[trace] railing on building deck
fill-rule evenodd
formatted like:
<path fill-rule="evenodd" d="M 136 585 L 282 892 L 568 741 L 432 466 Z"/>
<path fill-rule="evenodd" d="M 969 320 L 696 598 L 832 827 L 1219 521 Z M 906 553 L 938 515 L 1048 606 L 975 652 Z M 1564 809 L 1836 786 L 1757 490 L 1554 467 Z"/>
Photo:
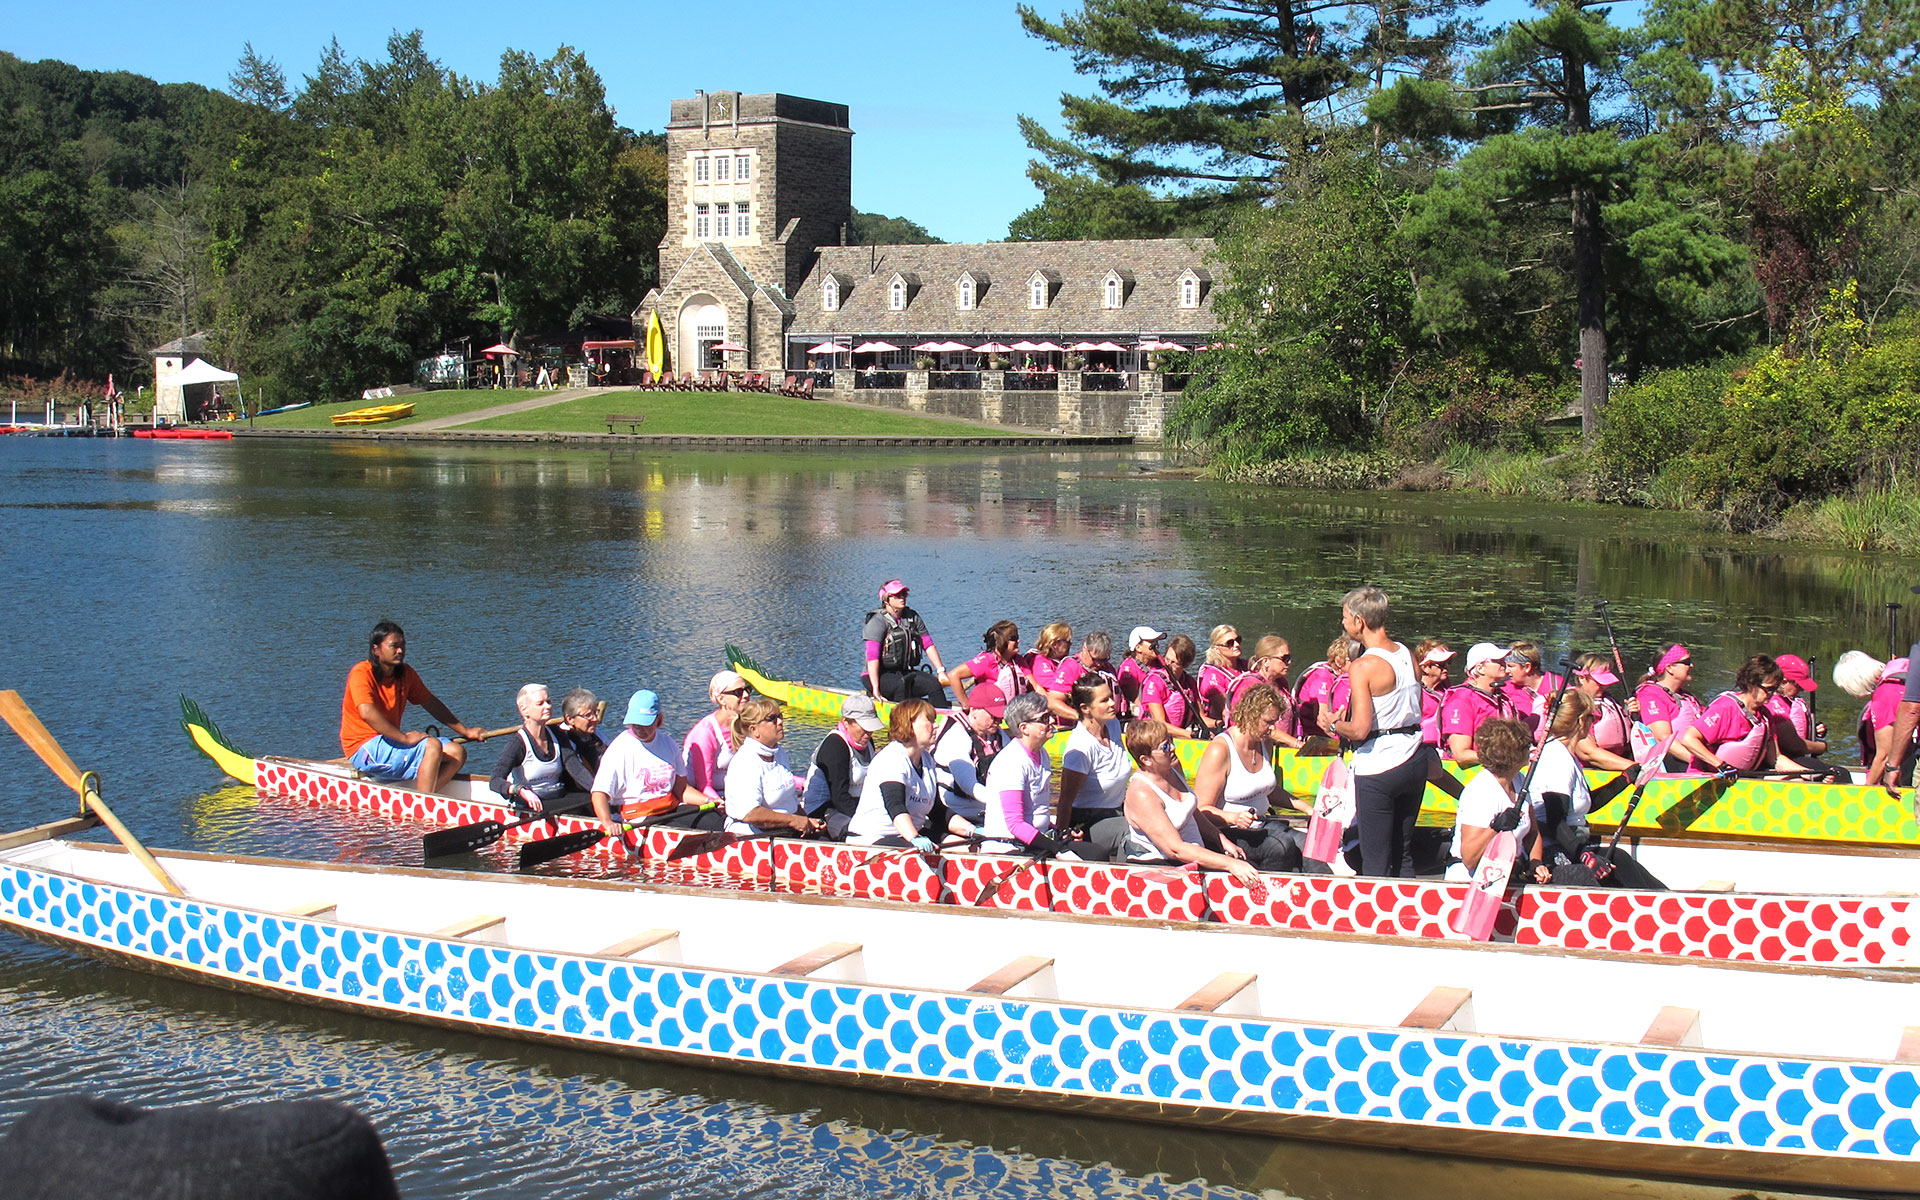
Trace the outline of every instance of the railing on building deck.
<path fill-rule="evenodd" d="M 792 372 L 796 383 L 812 378 L 815 390 L 832 390 L 834 383 L 834 371 L 830 369 L 802 369 Z"/>
<path fill-rule="evenodd" d="M 1137 373 L 1131 372 L 1086 371 L 1081 374 L 1081 390 L 1086 391 L 1139 391 L 1139 377 Z"/>
<path fill-rule="evenodd" d="M 854 385 L 856 389 L 900 389 L 906 387 L 906 371 L 868 370 L 863 369 L 854 374 Z"/>
<path fill-rule="evenodd" d="M 1058 390 L 1058 373 L 1035 371 L 1018 371 L 1010 370 L 1005 373 L 1004 389 L 1009 391 L 1026 390 Z"/>
<path fill-rule="evenodd" d="M 981 373 L 977 371 L 951 370 L 953 371 L 928 371 L 928 387 L 935 389 L 960 390 L 978 390 L 981 386 Z"/>

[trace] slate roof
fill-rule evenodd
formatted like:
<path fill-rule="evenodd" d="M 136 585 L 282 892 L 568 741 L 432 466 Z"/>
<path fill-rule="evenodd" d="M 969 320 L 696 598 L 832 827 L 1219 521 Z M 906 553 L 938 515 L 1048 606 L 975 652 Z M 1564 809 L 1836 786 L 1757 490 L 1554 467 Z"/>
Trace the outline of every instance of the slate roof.
<path fill-rule="evenodd" d="M 789 336 L 810 337 L 837 334 L 961 335 L 1044 334 L 1178 335 L 1211 334 L 1218 328 L 1211 307 L 1213 285 L 1204 262 L 1213 249 L 1212 238 L 1106 241 L 821 247 L 806 280 L 793 299 L 795 316 Z M 1111 269 L 1133 276 L 1122 308 L 1103 308 L 1103 282 Z M 973 311 L 956 306 L 956 283 L 969 270 L 992 281 L 981 290 Z M 897 272 L 920 280 L 904 311 L 890 310 L 887 284 Z M 1048 308 L 1029 308 L 1027 283 L 1037 271 L 1056 281 Z M 1190 269 L 1203 281 L 1199 308 L 1180 309 L 1178 279 Z M 829 271 L 846 280 L 838 312 L 821 311 L 821 285 Z"/>
<path fill-rule="evenodd" d="M 209 335 L 204 331 L 196 332 L 170 341 L 152 349 L 149 354 L 156 356 L 179 356 L 194 355 L 204 357 L 207 353 L 207 340 Z"/>

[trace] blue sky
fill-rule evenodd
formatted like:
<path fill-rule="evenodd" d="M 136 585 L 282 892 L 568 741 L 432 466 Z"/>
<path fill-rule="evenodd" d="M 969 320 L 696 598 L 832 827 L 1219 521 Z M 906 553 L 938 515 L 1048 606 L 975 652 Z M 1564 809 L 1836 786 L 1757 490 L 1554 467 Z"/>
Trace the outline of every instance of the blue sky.
<path fill-rule="evenodd" d="M 1075 74 L 1068 56 L 1024 34 L 1010 0 L 953 0 L 935 5 L 902 0 L 732 0 L 703 4 L 553 2 L 529 5 L 483 0 L 387 3 L 347 0 L 324 4 L 207 0 L 163 10 L 119 0 L 20 5 L 7 20 L 0 47 L 26 59 L 57 58 L 90 69 L 125 69 L 167 82 L 194 82 L 222 88 L 245 43 L 282 64 L 293 87 L 312 70 L 327 39 L 337 36 L 349 58 L 379 58 L 390 31 L 421 28 L 433 57 L 464 75 L 491 81 L 506 48 L 546 55 L 564 43 L 586 50 L 623 122 L 636 129 L 660 129 L 670 100 L 703 90 L 779 91 L 848 104 L 854 129 L 854 204 L 865 211 L 910 217 L 949 242 L 1003 239 L 1009 221 L 1040 198 L 1024 174 L 1030 155 L 1015 121 L 1023 113 L 1057 128 L 1061 93 L 1091 91 L 1093 81 Z M 1032 0 L 1036 10 L 1053 15 L 1076 5 L 1056 0 Z M 1517 0 L 1496 0 L 1487 8 L 1509 17 L 1526 6 Z"/>
<path fill-rule="evenodd" d="M 162 10 L 117 0 L 72 0 L 13 8 L 0 47 L 25 59 L 56 58 L 90 69 L 125 69 L 168 82 L 194 82 L 222 88 L 246 41 L 280 62 L 294 86 L 312 70 L 326 41 L 336 35 L 350 58 L 378 58 L 392 29 L 421 28 L 433 57 L 460 73 L 491 81 L 505 48 L 549 54 L 562 43 L 586 50 L 624 124 L 640 129 L 660 129 L 670 100 L 704 90 L 779 91 L 849 104 L 855 131 L 854 205 L 863 210 L 910 217 L 949 242 L 1003 239 L 1008 221 L 1040 198 L 1023 173 L 1030 155 L 1015 125 L 1021 112 L 1056 123 L 1060 93 L 1084 87 L 1067 58 L 1024 34 L 1010 0 L 968 0 L 939 4 L 878 0 L 829 0 L 813 4 L 742 0 L 703 4 L 627 3 L 373 3 L 351 0 L 322 4 L 206 0 Z M 1063 5 L 1041 2 L 1040 11 L 1058 13 Z"/>

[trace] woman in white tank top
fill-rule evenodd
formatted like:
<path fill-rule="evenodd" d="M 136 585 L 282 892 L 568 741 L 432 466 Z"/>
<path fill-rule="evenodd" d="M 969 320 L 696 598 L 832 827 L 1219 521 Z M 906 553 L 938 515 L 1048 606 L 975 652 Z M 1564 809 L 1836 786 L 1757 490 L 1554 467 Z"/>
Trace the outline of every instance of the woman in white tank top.
<path fill-rule="evenodd" d="M 1124 738 L 1126 748 L 1138 767 L 1126 787 L 1125 812 L 1128 828 L 1126 851 L 1128 861 L 1195 863 L 1204 868 L 1227 871 L 1242 882 L 1252 882 L 1259 874 L 1238 845 L 1222 839 L 1211 823 L 1198 815 L 1198 801 L 1180 774 L 1168 725 L 1158 719 L 1146 718 L 1129 724 Z"/>

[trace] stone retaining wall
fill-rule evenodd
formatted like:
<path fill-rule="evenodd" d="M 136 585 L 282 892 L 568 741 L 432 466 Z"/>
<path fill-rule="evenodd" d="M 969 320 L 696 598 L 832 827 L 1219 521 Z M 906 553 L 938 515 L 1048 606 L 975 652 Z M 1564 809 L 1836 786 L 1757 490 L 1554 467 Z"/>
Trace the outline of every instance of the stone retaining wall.
<path fill-rule="evenodd" d="M 903 411 L 920 412 L 1069 435 L 1124 436 L 1143 442 L 1163 441 L 1168 396 L 1163 391 L 1164 376 L 1156 371 L 1138 374 L 1136 391 L 1084 391 L 1081 372 L 1058 372 L 1055 390 L 1007 389 L 1005 371 L 982 371 L 979 389 L 933 389 L 928 386 L 928 371 L 905 371 L 905 388 L 857 388 L 857 371 L 842 369 L 833 372 L 833 388 L 819 390 L 820 397 Z"/>

